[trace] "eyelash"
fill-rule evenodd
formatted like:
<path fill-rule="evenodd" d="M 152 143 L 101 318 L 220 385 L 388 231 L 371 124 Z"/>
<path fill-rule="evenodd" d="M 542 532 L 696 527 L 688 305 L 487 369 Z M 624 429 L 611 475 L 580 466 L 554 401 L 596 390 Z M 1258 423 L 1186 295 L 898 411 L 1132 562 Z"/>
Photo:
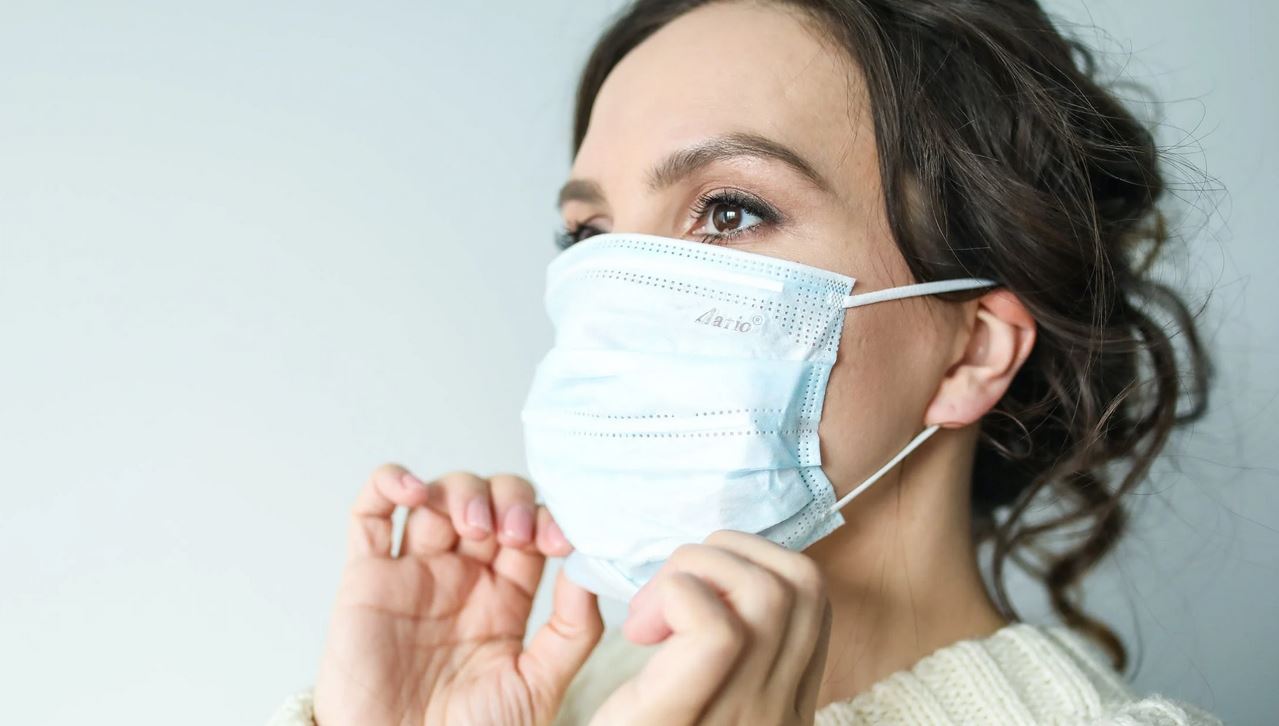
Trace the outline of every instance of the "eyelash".
<path fill-rule="evenodd" d="M 595 235 L 603 232 L 590 224 L 580 224 L 575 226 L 569 226 L 564 229 L 557 231 L 555 235 L 555 245 L 560 250 L 564 250 L 580 241 L 576 236 L 584 230 L 592 230 Z"/>
<path fill-rule="evenodd" d="M 760 223 L 744 229 L 703 236 L 701 242 L 713 244 L 712 240 L 723 240 L 758 230 L 761 226 L 775 224 L 781 220 L 781 214 L 770 205 L 755 197 L 742 191 L 729 188 L 706 193 L 700 196 L 690 210 L 690 218 L 695 222 L 700 219 L 717 204 L 738 207 L 760 218 Z"/>
<path fill-rule="evenodd" d="M 690 220 L 696 222 L 718 203 L 739 208 L 759 218 L 761 222 L 748 228 L 711 235 L 701 235 L 702 243 L 715 244 L 714 240 L 722 240 L 757 230 L 761 227 L 778 223 L 783 217 L 775 208 L 750 194 L 735 189 L 727 188 L 704 193 L 696 199 L 689 211 Z M 558 231 L 555 236 L 555 242 L 558 249 L 565 249 L 582 240 L 577 236 L 584 230 L 590 230 L 596 235 L 604 232 L 590 224 L 578 224 Z"/>

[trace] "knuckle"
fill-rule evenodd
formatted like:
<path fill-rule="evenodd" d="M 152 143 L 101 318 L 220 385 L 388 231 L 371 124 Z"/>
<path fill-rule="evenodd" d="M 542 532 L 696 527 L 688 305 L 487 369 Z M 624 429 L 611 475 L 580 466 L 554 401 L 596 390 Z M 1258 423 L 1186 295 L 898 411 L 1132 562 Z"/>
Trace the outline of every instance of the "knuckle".
<path fill-rule="evenodd" d="M 698 556 L 701 546 L 696 544 L 686 543 L 676 547 L 668 558 L 668 561 L 675 565 L 679 565 L 687 563 Z"/>
<path fill-rule="evenodd" d="M 396 479 L 408 470 L 404 466 L 394 462 L 388 462 L 375 467 L 370 474 L 369 481 L 378 481 L 383 480 Z"/>
<path fill-rule="evenodd" d="M 457 469 L 459 470 L 451 470 L 439 475 L 436 480 L 443 482 L 448 482 L 464 480 L 470 480 L 477 477 L 475 474 L 469 471 Z"/>
<path fill-rule="evenodd" d="M 725 529 L 720 529 L 713 532 L 704 539 L 705 544 L 717 546 L 722 546 L 731 542 L 734 536 L 734 531 Z"/>
<path fill-rule="evenodd" d="M 704 632 L 707 641 L 716 655 L 728 658 L 734 657 L 745 648 L 748 631 L 742 623 L 732 616 L 719 618 L 707 625 Z"/>
<path fill-rule="evenodd" d="M 767 570 L 759 569 L 756 574 L 752 576 L 751 589 L 755 594 L 762 608 L 767 612 L 774 613 L 788 610 L 794 601 L 794 594 L 791 588 L 782 578 Z"/>
<path fill-rule="evenodd" d="M 490 486 L 496 491 L 500 491 L 508 496 L 516 498 L 527 498 L 531 499 L 534 491 L 530 481 L 516 474 L 503 472 L 495 474 L 489 477 Z"/>
<path fill-rule="evenodd" d="M 819 599 L 825 596 L 825 579 L 820 569 L 812 559 L 797 552 L 794 561 L 789 568 L 791 579 L 798 591 L 807 597 Z"/>
<path fill-rule="evenodd" d="M 525 478 L 518 474 L 510 472 L 499 472 L 490 476 L 490 480 L 501 480 L 512 485 L 531 488 L 531 483 Z"/>
<path fill-rule="evenodd" d="M 463 470 L 453 470 L 437 477 L 436 481 L 447 490 L 470 489 L 470 488 L 487 490 L 487 483 L 475 474 L 471 472 Z"/>

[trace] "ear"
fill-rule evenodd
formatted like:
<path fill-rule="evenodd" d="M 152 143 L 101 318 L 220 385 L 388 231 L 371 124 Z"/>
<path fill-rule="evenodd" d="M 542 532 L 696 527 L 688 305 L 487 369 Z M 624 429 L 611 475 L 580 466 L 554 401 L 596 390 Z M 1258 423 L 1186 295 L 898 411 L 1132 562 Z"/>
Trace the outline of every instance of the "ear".
<path fill-rule="evenodd" d="M 978 299 L 975 315 L 961 354 L 949 367 L 925 413 L 924 425 L 940 424 L 943 428 L 957 428 L 976 422 L 997 403 L 1007 390 L 1013 378 L 1031 352 L 1036 336 L 1036 323 L 1018 297 L 1000 288 Z"/>

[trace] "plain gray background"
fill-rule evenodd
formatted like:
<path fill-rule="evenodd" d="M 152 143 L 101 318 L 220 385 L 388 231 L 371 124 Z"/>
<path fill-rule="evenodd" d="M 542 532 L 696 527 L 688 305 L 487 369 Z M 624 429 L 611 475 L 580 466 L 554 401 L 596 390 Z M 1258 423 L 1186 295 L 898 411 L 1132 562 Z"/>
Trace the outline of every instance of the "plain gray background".
<path fill-rule="evenodd" d="M 454 469 L 524 472 L 518 408 L 550 332 L 540 306 L 543 266 L 553 256 L 554 193 L 568 169 L 569 118 L 575 77 L 589 45 L 617 2 L 388 3 L 276 2 L 0 2 L 0 547 L 4 588 L 0 603 L 0 722 L 222 724 L 262 722 L 289 692 L 311 683 L 340 567 L 348 506 L 371 468 L 396 460 L 429 477 Z M 1187 242 L 1173 269 L 1199 302 L 1215 287 L 1204 319 L 1223 374 L 1211 414 L 1166 458 L 1133 504 L 1140 513 L 1118 556 L 1089 580 L 1088 603 L 1119 628 L 1138 657 L 1137 686 L 1201 704 L 1233 723 L 1264 723 L 1279 717 L 1277 435 L 1279 408 L 1275 224 L 1277 99 L 1275 2 L 1059 1 L 1050 9 L 1109 34 L 1083 33 L 1101 47 L 1105 61 L 1168 101 L 1142 110 L 1160 118 L 1160 139 L 1226 189 L 1204 195 L 1192 175 L 1183 184 Z M 1037 587 L 1017 579 L 1013 586 L 1029 617 L 1044 611 Z"/>

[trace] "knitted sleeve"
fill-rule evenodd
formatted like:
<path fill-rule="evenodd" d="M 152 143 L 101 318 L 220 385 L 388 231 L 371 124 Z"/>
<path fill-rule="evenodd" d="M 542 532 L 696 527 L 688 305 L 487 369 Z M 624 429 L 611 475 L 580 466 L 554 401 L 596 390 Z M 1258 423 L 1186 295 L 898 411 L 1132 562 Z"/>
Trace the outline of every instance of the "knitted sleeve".
<path fill-rule="evenodd" d="M 268 721 L 266 726 L 315 726 L 312 693 L 310 688 L 293 693 L 286 699 Z"/>
<path fill-rule="evenodd" d="M 911 724 L 917 726 L 949 726 L 973 723 L 995 723 L 1013 726 L 1036 726 L 1047 723 L 1080 726 L 1221 726 L 1222 721 L 1200 708 L 1156 694 L 1140 697 L 1110 666 L 1098 649 L 1072 630 L 1060 625 L 1040 626 L 1016 622 L 985 638 L 959 641 L 926 656 L 910 668 L 890 675 L 850 700 L 825 705 L 816 715 L 817 726 L 868 726 L 872 724 Z"/>

